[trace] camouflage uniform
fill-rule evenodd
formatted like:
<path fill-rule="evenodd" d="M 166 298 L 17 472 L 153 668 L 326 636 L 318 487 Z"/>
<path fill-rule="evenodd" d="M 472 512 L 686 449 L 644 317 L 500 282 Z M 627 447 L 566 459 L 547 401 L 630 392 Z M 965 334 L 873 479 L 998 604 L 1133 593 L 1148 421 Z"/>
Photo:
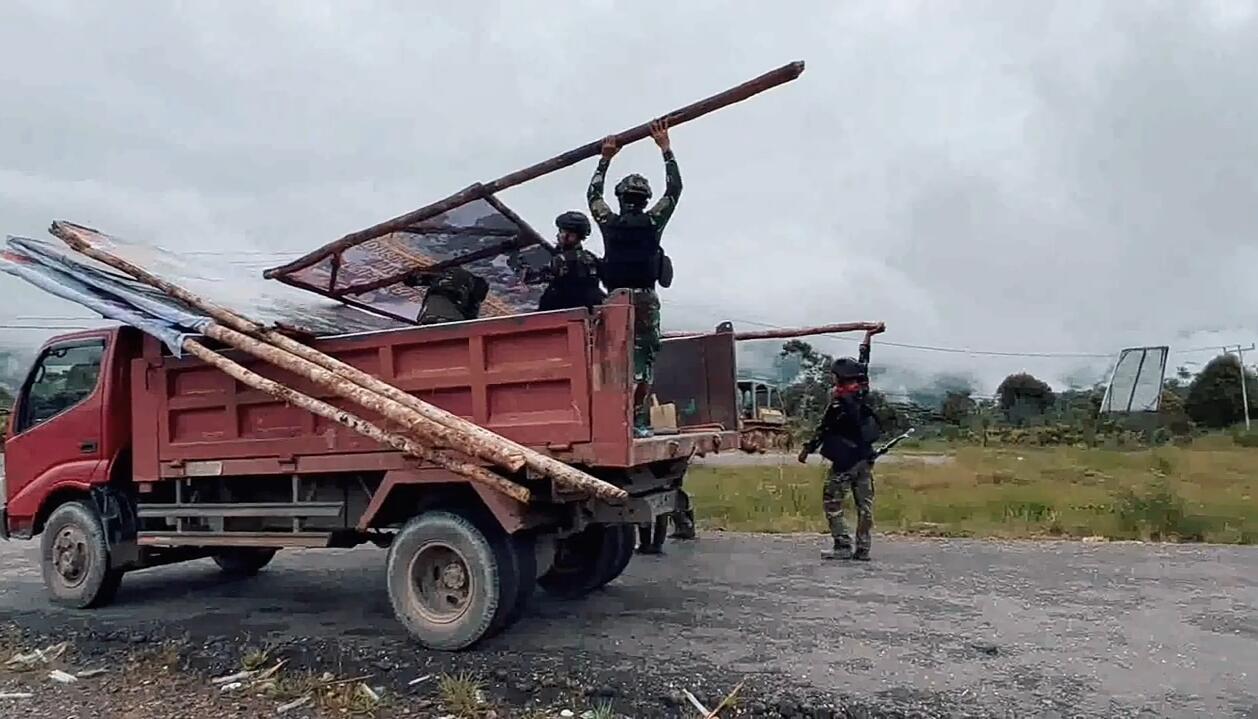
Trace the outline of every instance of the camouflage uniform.
<path fill-rule="evenodd" d="M 869 555 L 873 520 L 874 487 L 871 464 L 867 461 L 862 461 L 845 471 L 840 471 L 832 464 L 826 478 L 823 493 L 823 507 L 835 548 L 838 552 L 850 552 L 854 549 L 856 555 Z M 843 501 L 849 489 L 852 493 L 857 515 L 855 546 L 845 524 L 843 516 Z"/>
<path fill-rule="evenodd" d="M 614 212 L 603 198 L 609 158 L 601 157 L 586 192 L 590 211 L 603 236 L 605 249 L 603 280 L 608 290 L 626 289 L 632 292 L 635 310 L 634 375 L 639 387 L 652 383 L 655 357 L 661 347 L 660 307 L 656 286 L 665 262 L 660 245 L 661 234 L 674 212 L 682 189 L 682 180 L 672 150 L 663 152 L 666 174 L 665 194 L 650 208 L 626 202 L 625 197 L 631 192 L 645 192 L 645 199 L 649 199 L 649 186 L 643 177 L 631 175 L 619 184 L 616 193 L 622 197 L 620 214 Z M 636 425 L 641 429 L 649 426 L 649 408 L 644 397 L 638 397 Z M 626 190 L 627 183 L 634 186 Z"/>
<path fill-rule="evenodd" d="M 800 460 L 819 449 L 824 457 L 831 462 L 823 490 L 823 508 L 834 544 L 833 549 L 824 554 L 830 559 L 848 555 L 867 560 L 870 553 L 874 495 L 872 464 L 874 456 L 873 442 L 879 433 L 878 420 L 869 406 L 863 390 L 856 393 L 837 393 L 809 441 L 805 443 Z M 863 343 L 859 360 L 843 358 L 835 362 L 836 366 L 866 377 L 869 354 L 869 346 Z M 857 511 L 857 525 L 854 545 L 843 518 L 842 502 L 850 489 Z"/>
<path fill-rule="evenodd" d="M 411 274 L 403 282 L 409 286 L 427 288 L 417 320 L 418 324 L 425 325 L 476 319 L 479 314 L 480 305 L 487 296 L 489 287 L 484 279 L 460 267 L 455 267 L 436 272 L 419 271 Z"/>

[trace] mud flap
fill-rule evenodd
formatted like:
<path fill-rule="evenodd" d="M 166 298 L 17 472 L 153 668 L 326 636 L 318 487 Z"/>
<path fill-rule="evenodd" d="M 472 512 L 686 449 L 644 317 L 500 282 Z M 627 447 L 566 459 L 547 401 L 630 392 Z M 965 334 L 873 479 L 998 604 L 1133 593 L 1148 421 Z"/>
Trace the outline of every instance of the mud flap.
<path fill-rule="evenodd" d="M 122 568 L 135 565 L 139 562 L 139 548 L 136 541 L 138 528 L 138 519 L 135 505 L 127 495 L 110 486 L 92 487 L 91 496 L 101 520 L 109 553 L 111 568 Z"/>

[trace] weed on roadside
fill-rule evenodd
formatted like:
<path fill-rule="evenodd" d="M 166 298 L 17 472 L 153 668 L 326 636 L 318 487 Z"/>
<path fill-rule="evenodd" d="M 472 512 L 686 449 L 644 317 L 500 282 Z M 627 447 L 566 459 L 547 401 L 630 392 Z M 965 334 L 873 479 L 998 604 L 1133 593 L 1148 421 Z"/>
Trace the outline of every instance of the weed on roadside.
<path fill-rule="evenodd" d="M 439 678 L 438 687 L 438 694 L 440 702 L 444 709 L 462 719 L 472 719 L 479 716 L 485 704 L 482 686 L 472 674 L 464 672 L 457 675 L 444 674 Z"/>

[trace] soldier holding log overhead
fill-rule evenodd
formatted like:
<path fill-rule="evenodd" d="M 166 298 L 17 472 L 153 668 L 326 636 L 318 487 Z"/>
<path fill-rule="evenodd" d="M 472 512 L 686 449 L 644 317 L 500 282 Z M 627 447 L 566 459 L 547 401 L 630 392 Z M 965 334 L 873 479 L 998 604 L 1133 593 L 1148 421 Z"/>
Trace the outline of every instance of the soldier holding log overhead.
<path fill-rule="evenodd" d="M 589 185 L 587 195 L 591 212 L 603 235 L 605 248 L 603 280 L 608 290 L 626 289 L 632 292 L 635 314 L 634 342 L 635 402 L 635 433 L 638 437 L 651 435 L 648 399 L 652 385 L 654 359 L 661 345 L 660 308 L 656 287 L 667 270 L 661 247 L 661 233 L 675 210 L 682 188 L 681 176 L 671 148 L 667 119 L 659 119 L 650 124 L 650 134 L 662 152 L 666 170 L 666 187 L 664 196 L 648 209 L 647 204 L 652 195 L 649 180 L 638 174 L 629 174 L 616 185 L 615 193 L 619 201 L 620 213 L 614 212 L 603 198 L 607 169 L 620 147 L 614 135 L 605 139 L 601 149 L 601 157 Z"/>
<path fill-rule="evenodd" d="M 421 269 L 411 273 L 402 282 L 409 287 L 427 287 L 422 306 L 417 317 L 417 323 L 423 325 L 472 320 L 478 317 L 481 304 L 488 295 L 489 286 L 486 280 L 460 267 L 452 267 L 436 272 L 428 272 Z"/>

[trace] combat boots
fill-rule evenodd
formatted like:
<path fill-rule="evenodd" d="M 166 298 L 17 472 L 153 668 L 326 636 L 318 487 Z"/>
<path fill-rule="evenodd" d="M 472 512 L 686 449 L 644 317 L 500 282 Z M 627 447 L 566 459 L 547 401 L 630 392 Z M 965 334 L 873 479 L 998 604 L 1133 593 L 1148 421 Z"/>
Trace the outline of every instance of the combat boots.
<path fill-rule="evenodd" d="M 850 546 L 835 540 L 833 547 L 827 550 L 823 550 L 821 554 L 822 558 L 826 560 L 840 560 L 852 558 L 853 554 Z"/>

